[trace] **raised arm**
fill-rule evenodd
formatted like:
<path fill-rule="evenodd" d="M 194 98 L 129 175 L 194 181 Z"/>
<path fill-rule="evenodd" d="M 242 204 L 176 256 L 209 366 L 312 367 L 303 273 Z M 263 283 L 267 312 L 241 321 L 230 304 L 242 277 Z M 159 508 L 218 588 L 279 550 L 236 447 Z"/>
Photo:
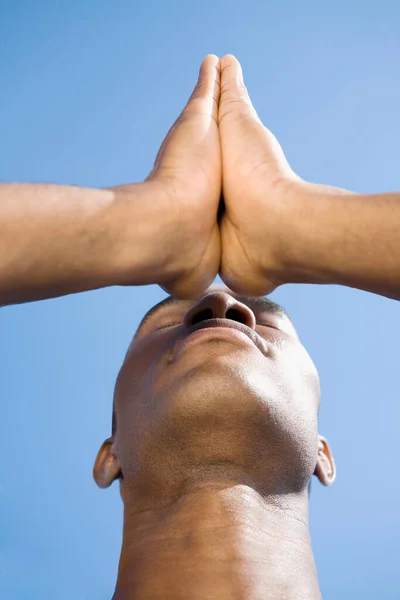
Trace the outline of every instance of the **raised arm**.
<path fill-rule="evenodd" d="M 158 267 L 168 267 L 170 257 L 156 252 L 157 238 L 163 247 L 172 247 L 167 225 L 161 229 L 162 207 L 155 208 L 157 201 L 156 192 L 150 183 L 130 186 L 129 191 L 92 189 L 65 185 L 41 184 L 0 184 L 0 301 L 1 305 L 32 301 L 124 283 L 138 285 L 159 280 L 161 272 Z"/>
<path fill-rule="evenodd" d="M 220 265 L 220 238 L 217 223 L 217 213 L 221 187 L 220 145 L 217 124 L 220 73 L 217 56 L 208 55 L 202 64 L 197 84 L 186 106 L 166 137 L 157 156 L 153 170 L 145 182 L 106 189 L 92 189 L 66 185 L 9 183 L 0 185 L 0 305 L 27 302 L 114 285 L 139 285 L 156 283 L 178 297 L 186 298 L 201 292 L 213 281 Z"/>
<path fill-rule="evenodd" d="M 219 122 L 223 162 L 223 189 L 225 209 L 221 224 L 222 255 L 221 278 L 235 292 L 252 295 L 261 295 L 269 293 L 278 286 L 285 283 L 340 284 L 400 300 L 400 194 L 394 193 L 363 195 L 332 187 L 305 182 L 292 171 L 276 138 L 261 122 L 252 104 L 243 80 L 240 64 L 235 57 L 228 55 L 221 59 L 221 98 L 219 110 Z"/>
<path fill-rule="evenodd" d="M 366 194 L 355 194 L 336 188 L 303 182 L 297 183 L 282 185 L 281 194 L 293 208 L 290 220 L 295 244 L 284 247 L 281 256 L 283 270 L 289 282 L 328 284 L 337 284 L 364 290 L 394 299 L 400 300 L 400 193 Z"/>

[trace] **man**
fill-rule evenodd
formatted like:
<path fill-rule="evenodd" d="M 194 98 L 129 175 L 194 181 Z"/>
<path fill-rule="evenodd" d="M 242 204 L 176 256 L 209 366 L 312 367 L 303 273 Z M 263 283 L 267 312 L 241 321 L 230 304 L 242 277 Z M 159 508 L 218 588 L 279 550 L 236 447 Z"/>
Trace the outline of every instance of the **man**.
<path fill-rule="evenodd" d="M 321 598 L 308 529 L 308 485 L 313 473 L 327 486 L 335 479 L 335 467 L 328 443 L 318 432 L 319 382 L 316 369 L 285 312 L 263 296 L 286 282 L 341 284 L 400 299 L 400 194 L 362 195 L 303 181 L 291 170 L 276 139 L 259 120 L 243 82 L 240 64 L 231 54 L 220 59 L 210 54 L 202 64 L 198 83 L 186 107 L 161 146 L 153 169 L 145 182 L 100 190 L 54 185 L 4 184 L 0 186 L 0 295 L 2 305 L 30 301 L 112 285 L 158 284 L 174 296 L 145 319 L 131 344 L 116 383 L 112 435 L 101 447 L 94 466 L 95 481 L 104 488 L 118 478 L 124 506 L 123 542 L 114 600 L 203 598 L 252 600 L 268 598 L 293 600 Z M 218 272 L 226 285 L 208 288 Z"/>

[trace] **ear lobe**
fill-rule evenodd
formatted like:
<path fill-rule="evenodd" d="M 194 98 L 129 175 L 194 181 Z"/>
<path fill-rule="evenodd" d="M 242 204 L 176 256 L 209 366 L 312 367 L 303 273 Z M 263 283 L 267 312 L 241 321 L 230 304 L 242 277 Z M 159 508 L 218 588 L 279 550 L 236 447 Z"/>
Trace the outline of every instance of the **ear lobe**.
<path fill-rule="evenodd" d="M 116 455 L 113 438 L 109 438 L 104 441 L 97 455 L 93 470 L 93 476 L 95 481 L 100 488 L 108 488 L 114 480 L 120 478 L 121 474 L 120 466 Z"/>
<path fill-rule="evenodd" d="M 317 463 L 314 474 L 315 474 L 323 485 L 327 486 L 331 485 L 334 481 L 336 477 L 336 469 L 335 462 L 330 449 L 329 445 L 325 437 L 319 435 L 318 446 L 318 456 Z"/>

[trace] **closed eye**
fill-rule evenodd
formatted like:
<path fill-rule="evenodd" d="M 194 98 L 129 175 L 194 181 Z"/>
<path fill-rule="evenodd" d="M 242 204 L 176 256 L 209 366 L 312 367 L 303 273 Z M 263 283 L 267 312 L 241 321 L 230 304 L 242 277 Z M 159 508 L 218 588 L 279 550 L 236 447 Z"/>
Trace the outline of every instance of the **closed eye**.
<path fill-rule="evenodd" d="M 154 331 L 160 330 L 171 327 L 180 325 L 183 323 L 180 321 L 178 322 L 172 322 L 164 324 L 159 327 L 155 328 Z M 279 330 L 280 328 L 273 325 L 269 323 L 263 323 L 257 322 L 257 325 L 264 327 L 274 328 L 275 329 Z"/>
<path fill-rule="evenodd" d="M 154 328 L 154 332 L 155 331 L 167 328 L 174 326 L 180 325 L 183 323 L 181 322 L 170 322 L 172 323 L 167 323 L 160 326 L 156 328 Z"/>
<path fill-rule="evenodd" d="M 280 330 L 280 328 L 276 326 L 269 323 L 259 323 L 258 321 L 257 325 L 264 327 L 274 328 L 275 329 Z"/>

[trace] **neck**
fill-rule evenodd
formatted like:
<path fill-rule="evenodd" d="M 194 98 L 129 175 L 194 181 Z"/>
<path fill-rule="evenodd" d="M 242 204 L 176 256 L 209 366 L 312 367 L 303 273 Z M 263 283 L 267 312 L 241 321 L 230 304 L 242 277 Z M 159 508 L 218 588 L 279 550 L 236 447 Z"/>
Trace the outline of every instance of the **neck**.
<path fill-rule="evenodd" d="M 125 495 L 124 529 L 117 584 L 113 600 L 198 600 L 206 598 L 245 600 L 321 600 L 309 531 L 307 490 L 299 494 L 262 495 L 252 487 L 235 481 L 221 481 L 204 484 L 191 484 L 177 497 L 166 505 L 140 511 Z"/>

